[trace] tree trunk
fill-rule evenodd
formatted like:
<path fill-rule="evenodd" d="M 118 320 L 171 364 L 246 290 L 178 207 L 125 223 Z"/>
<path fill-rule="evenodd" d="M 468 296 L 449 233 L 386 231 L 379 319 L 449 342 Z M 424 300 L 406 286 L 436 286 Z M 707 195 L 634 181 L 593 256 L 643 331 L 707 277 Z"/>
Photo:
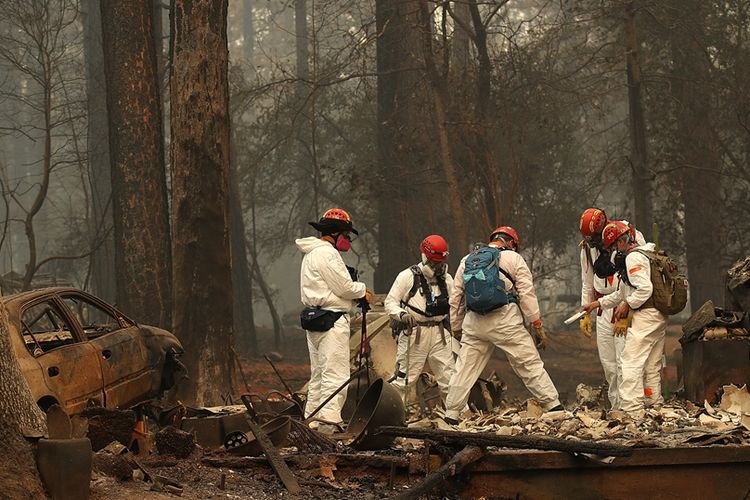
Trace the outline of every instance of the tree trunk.
<path fill-rule="evenodd" d="M 194 0 L 190 2 L 174 2 L 172 17 L 173 48 L 170 80 L 171 96 L 173 220 L 174 300 L 174 330 L 186 347 L 185 361 L 191 377 L 185 395 L 188 400 L 199 404 L 218 403 L 222 394 L 233 393 L 234 366 L 231 354 L 233 345 L 232 285 L 229 234 L 229 194 L 230 154 L 227 24 L 227 0 Z"/>
<path fill-rule="evenodd" d="M 163 72 L 165 71 L 164 62 L 163 25 L 163 11 L 162 0 L 151 0 L 152 16 L 152 35 L 154 40 L 157 69 L 157 73 L 160 85 L 164 76 Z"/>
<path fill-rule="evenodd" d="M 87 130 L 87 146 L 91 188 L 91 218 L 89 229 L 92 253 L 92 289 L 97 296 L 109 302 L 116 302 L 115 260 L 112 209 L 112 194 L 108 130 L 108 123 L 102 40 L 101 14 L 98 0 L 83 0 L 82 5 L 84 16 L 84 48 L 86 67 L 88 125 Z"/>
<path fill-rule="evenodd" d="M 677 131 L 678 163 L 681 167 L 682 183 L 682 199 L 684 207 L 684 233 L 690 289 L 691 307 L 694 313 L 706 300 L 711 299 L 720 303 L 723 296 L 723 279 L 722 264 L 723 248 L 721 180 L 719 149 L 714 137 L 712 124 L 715 119 L 712 110 L 710 88 L 711 76 L 711 63 L 701 43 L 704 39 L 704 30 L 702 26 L 706 13 L 704 3 L 698 0 L 679 2 L 675 11 L 683 13 L 682 28 L 672 30 L 672 48 L 674 56 L 674 76 L 672 84 L 673 95 L 677 108 L 678 127 Z"/>
<path fill-rule="evenodd" d="M 375 274 L 374 286 L 376 291 L 384 292 L 390 288 L 394 276 L 417 258 L 419 243 L 429 230 L 437 232 L 438 228 L 429 225 L 434 199 L 430 201 L 429 190 L 423 186 L 430 174 L 427 168 L 432 145 L 426 146 L 432 139 L 423 119 L 424 110 L 433 106 L 424 98 L 422 69 L 424 64 L 419 55 L 420 40 L 418 29 L 419 1 L 376 0 L 377 48 L 376 52 L 378 77 L 377 100 L 377 142 L 378 188 L 374 194 L 378 201 L 378 263 Z M 424 184 L 415 189 L 417 183 Z"/>
<path fill-rule="evenodd" d="M 234 333 L 236 337 L 247 336 L 250 354 L 254 356 L 258 354 L 257 334 L 254 322 L 252 283 L 252 274 L 248 264 L 248 259 L 245 241 L 246 237 L 245 224 L 243 216 L 242 201 L 239 190 L 238 161 L 236 155 L 232 156 L 229 188 L 230 204 L 230 235 L 232 264 L 233 302 Z"/>
<path fill-rule="evenodd" d="M 456 75 L 466 75 L 469 68 L 470 48 L 470 35 L 466 29 L 471 23 L 471 15 L 469 9 L 469 5 L 464 1 L 459 2 L 453 2 L 453 14 L 459 21 L 454 21 L 453 33 L 451 43 L 451 68 Z"/>
<path fill-rule="evenodd" d="M 515 200 L 515 186 L 513 182 L 502 190 L 500 179 L 500 169 L 492 145 L 493 141 L 488 137 L 494 129 L 489 121 L 495 117 L 492 112 L 491 85 L 492 66 L 487 43 L 487 31 L 481 16 L 477 0 L 470 0 L 468 7 L 474 35 L 473 41 L 477 50 L 477 56 L 478 66 L 476 80 L 476 96 L 474 104 L 474 116 L 475 124 L 471 134 L 475 136 L 477 154 L 480 164 L 477 173 L 487 182 L 482 197 L 487 220 L 486 228 L 493 228 L 508 215 Z M 506 161 L 511 179 L 516 179 L 515 168 L 511 161 Z M 508 133 L 507 127 L 502 134 L 507 137 Z"/>
<path fill-rule="evenodd" d="M 259 286 L 272 318 L 272 322 L 274 334 L 274 347 L 277 351 L 281 349 L 283 341 L 281 321 L 274 303 L 272 294 L 262 274 L 257 258 L 257 254 L 252 254 L 252 263 L 253 275 Z"/>
<path fill-rule="evenodd" d="M 636 13 L 635 1 L 631 1 L 626 4 L 625 33 L 627 69 L 629 116 L 629 125 L 632 159 L 632 184 L 634 204 L 634 224 L 646 234 L 651 234 L 652 226 L 652 188 L 648 165 L 647 145 L 645 133 L 645 124 L 641 94 L 641 71 L 639 53 L 639 47 L 635 21 Z"/>
<path fill-rule="evenodd" d="M 154 41 L 152 33 L 152 8 L 149 2 L 124 0 L 101 3 L 109 127 L 117 289 L 117 303 L 123 311 L 144 323 L 167 328 L 171 325 L 171 270 L 169 221 L 163 147 L 162 121 Z"/>
<path fill-rule="evenodd" d="M 307 0 L 295 0 L 295 23 L 296 73 L 295 100 L 299 117 L 297 129 L 297 161 L 302 191 L 308 191 L 307 186 L 312 186 L 312 195 L 302 216 L 308 220 L 316 220 L 320 215 L 321 208 L 319 204 L 320 175 L 314 151 L 314 110 L 313 106 L 315 95 L 310 96 L 311 88 L 308 82 L 310 75 L 309 31 L 307 21 Z"/>
<path fill-rule="evenodd" d="M 435 114 L 435 127 L 438 138 L 440 157 L 444 175 L 447 185 L 447 194 L 452 216 L 452 244 L 460 249 L 468 249 L 468 241 L 462 196 L 457 174 L 457 168 L 454 162 L 451 141 L 449 136 L 447 114 L 446 109 L 449 98 L 447 83 L 437 66 L 433 52 L 433 35 L 430 29 L 432 22 L 431 10 L 428 0 L 420 0 L 420 31 L 422 44 L 422 54 L 429 79 Z"/>
<path fill-rule="evenodd" d="M 46 419 L 34 400 L 25 378 L 20 369 L 10 338 L 7 312 L 4 306 L 0 306 L 0 422 L 0 452 L 3 458 L 3 465 L 0 469 L 0 479 L 3 489 L 3 498 L 46 498 L 37 472 L 36 463 L 32 447 L 23 437 L 40 437 L 46 434 Z"/>

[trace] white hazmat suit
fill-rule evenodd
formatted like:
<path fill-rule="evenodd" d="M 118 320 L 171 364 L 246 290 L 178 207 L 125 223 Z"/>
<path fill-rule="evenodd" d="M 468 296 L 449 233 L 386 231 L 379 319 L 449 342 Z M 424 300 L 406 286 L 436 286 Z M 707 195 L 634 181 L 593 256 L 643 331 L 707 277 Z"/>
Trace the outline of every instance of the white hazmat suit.
<path fill-rule="evenodd" d="M 627 412 L 639 412 L 645 407 L 663 403 L 663 397 L 661 393 L 661 372 L 667 321 L 666 316 L 653 307 L 641 308 L 651 297 L 653 290 L 650 261 L 648 257 L 636 249 L 655 251 L 654 243 L 648 243 L 631 250 L 627 254 L 625 263 L 629 284 L 623 282 L 617 291 L 599 299 L 602 310 L 616 307 L 624 299 L 634 311 L 631 326 L 628 328 L 621 359 L 622 377 L 619 388 L 620 409 Z"/>
<path fill-rule="evenodd" d="M 620 404 L 619 395 L 619 385 L 622 378 L 621 373 L 621 354 L 625 344 L 625 336 L 614 336 L 613 327 L 613 308 L 601 308 L 596 315 L 596 339 L 598 352 L 600 360 L 608 386 L 608 396 L 612 409 L 619 409 Z M 594 272 L 593 266 L 600 254 L 599 250 L 584 243 L 580 254 L 582 282 L 581 299 L 581 305 L 584 306 L 619 289 L 620 285 L 620 277 L 616 274 L 607 278 L 599 278 Z M 641 231 L 636 231 L 636 240 L 640 246 L 646 243 Z M 611 252 L 611 260 L 614 261 L 615 252 Z M 628 224 L 627 220 L 621 222 Z"/>
<path fill-rule="evenodd" d="M 350 377 L 349 352 L 349 339 L 350 335 L 349 312 L 357 299 L 364 297 L 366 289 L 365 283 L 353 282 L 339 252 L 331 244 L 316 237 L 307 237 L 296 240 L 297 247 L 304 253 L 300 274 L 301 301 L 305 306 L 316 307 L 326 310 L 346 313 L 337 320 L 331 330 L 324 332 L 307 331 L 307 339 L 311 368 L 311 376 L 308 387 L 308 396 L 305 411 L 305 417 L 329 396 Z M 338 424 L 342 421 L 341 410 L 346 399 L 347 389 L 345 388 L 324 407 L 315 417 Z"/>
<path fill-rule="evenodd" d="M 428 298 L 424 294 L 422 288 L 418 286 L 415 294 L 409 299 L 409 294 L 414 284 L 414 274 L 409 267 L 398 274 L 384 302 L 386 313 L 393 318 L 399 318 L 404 311 L 415 317 L 419 326 L 411 332 L 401 332 L 397 338 L 396 376 L 392 384 L 402 391 L 406 390 L 407 379 L 409 387 L 413 387 L 427 360 L 438 384 L 444 403 L 448 392 L 448 385 L 454 372 L 454 362 L 451 333 L 440 324 L 449 315 L 426 316 L 416 311 L 426 311 Z M 430 286 L 431 293 L 436 297 L 441 294 L 434 272 L 430 266 L 421 263 L 417 265 Z M 453 292 L 453 279 L 450 274 L 444 273 L 446 288 L 449 295 Z M 404 307 L 401 303 L 407 300 L 410 307 Z"/>
<path fill-rule="evenodd" d="M 511 367 L 534 397 L 538 399 L 546 410 L 560 405 L 558 392 L 547 372 L 531 336 L 524 326 L 523 318 L 532 323 L 541 317 L 530 270 L 521 255 L 511 250 L 502 250 L 499 259 L 500 267 L 512 277 L 515 285 L 505 276 L 501 274 L 506 290 L 518 292 L 518 304 L 510 303 L 484 315 L 466 310 L 463 275 L 466 257 L 461 261 L 454 280 L 454 291 L 450 298 L 452 331 L 462 330 L 461 349 L 446 401 L 446 417 L 457 420 L 468 399 L 470 390 L 485 368 L 496 346 L 506 353 Z"/>

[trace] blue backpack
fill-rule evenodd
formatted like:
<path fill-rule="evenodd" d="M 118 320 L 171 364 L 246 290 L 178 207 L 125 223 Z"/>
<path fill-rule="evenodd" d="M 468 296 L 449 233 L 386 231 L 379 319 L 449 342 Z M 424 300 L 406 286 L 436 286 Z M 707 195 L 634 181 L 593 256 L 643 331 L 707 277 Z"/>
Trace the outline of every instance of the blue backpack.
<path fill-rule="evenodd" d="M 465 260 L 465 268 L 463 274 L 467 310 L 481 314 L 485 314 L 510 303 L 517 303 L 516 295 L 506 290 L 504 281 L 500 276 L 500 272 L 504 275 L 515 285 L 513 278 L 499 266 L 499 261 L 501 249 L 490 246 L 483 246 L 474 250 Z"/>

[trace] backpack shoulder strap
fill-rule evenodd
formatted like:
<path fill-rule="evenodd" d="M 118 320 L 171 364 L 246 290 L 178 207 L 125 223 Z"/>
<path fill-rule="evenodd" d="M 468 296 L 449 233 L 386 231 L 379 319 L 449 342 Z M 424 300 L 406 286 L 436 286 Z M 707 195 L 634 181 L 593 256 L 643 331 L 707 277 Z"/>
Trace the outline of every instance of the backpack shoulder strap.
<path fill-rule="evenodd" d="M 634 251 L 642 254 L 648 257 L 648 258 L 652 259 L 657 255 L 656 252 L 642 249 L 635 248 Z"/>
<path fill-rule="evenodd" d="M 653 251 L 646 250 L 640 249 L 634 249 L 634 251 L 639 253 L 647 257 L 648 258 L 650 263 L 655 264 L 660 267 L 660 264 L 657 258 L 659 254 L 657 252 Z"/>
<path fill-rule="evenodd" d="M 509 250 L 507 249 L 500 249 L 497 260 L 497 266 L 500 272 L 506 277 L 510 280 L 514 287 L 515 288 L 516 287 L 516 283 L 513 277 L 506 271 L 500 266 L 500 254 L 501 254 L 503 250 Z"/>
<path fill-rule="evenodd" d="M 410 267 L 413 277 L 413 282 L 412 286 L 407 295 L 406 299 L 401 302 L 407 303 L 416 295 L 417 291 L 420 287 L 424 277 L 418 265 L 414 265 Z"/>
<path fill-rule="evenodd" d="M 440 295 L 448 296 L 447 285 L 445 275 L 439 275 L 441 276 L 436 276 L 436 279 L 437 283 L 440 293 Z"/>
<path fill-rule="evenodd" d="M 405 300 L 400 301 L 403 308 L 408 308 L 424 316 L 428 315 L 425 312 L 409 304 L 410 300 L 415 296 L 420 287 L 423 289 L 423 293 L 429 294 L 429 286 L 421 270 L 418 265 L 415 265 L 410 267 L 414 279 L 413 284 Z"/>

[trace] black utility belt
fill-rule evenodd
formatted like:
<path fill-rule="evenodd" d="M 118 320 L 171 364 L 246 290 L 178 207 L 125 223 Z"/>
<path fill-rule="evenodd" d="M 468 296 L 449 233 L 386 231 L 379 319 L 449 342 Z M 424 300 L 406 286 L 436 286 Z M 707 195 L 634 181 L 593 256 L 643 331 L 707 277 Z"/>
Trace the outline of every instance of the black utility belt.
<path fill-rule="evenodd" d="M 344 312 L 324 310 L 319 307 L 305 307 L 300 314 L 300 318 L 301 326 L 304 330 L 316 332 L 326 332 L 333 328 L 336 321 L 347 313 Z"/>

